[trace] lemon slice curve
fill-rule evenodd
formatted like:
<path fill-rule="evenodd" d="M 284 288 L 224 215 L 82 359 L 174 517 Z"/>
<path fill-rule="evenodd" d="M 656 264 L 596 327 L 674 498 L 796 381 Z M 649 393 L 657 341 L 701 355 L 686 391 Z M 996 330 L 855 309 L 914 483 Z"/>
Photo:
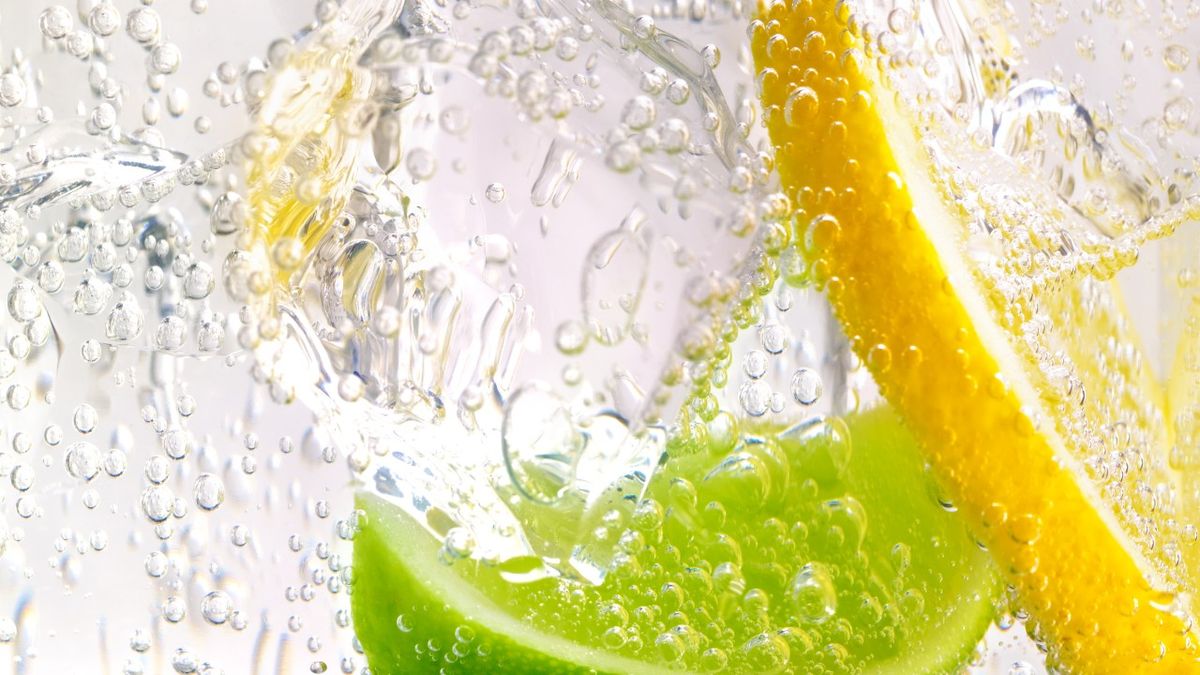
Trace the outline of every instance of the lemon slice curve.
<path fill-rule="evenodd" d="M 920 440 L 944 487 L 1004 568 L 1040 632 L 1050 642 L 1050 658 L 1064 668 L 1086 672 L 1135 672 L 1155 666 L 1174 671 L 1200 670 L 1193 624 L 1165 608 L 1175 590 L 1162 573 L 1165 566 L 1132 540 L 1062 436 L 1047 419 L 1037 390 L 1010 338 L 991 315 L 986 296 L 961 255 L 961 226 L 932 179 L 933 166 L 919 139 L 917 126 L 862 57 L 862 40 L 847 23 L 847 7 L 829 0 L 761 5 L 759 18 L 751 27 L 751 45 L 760 73 L 760 92 L 782 182 L 797 209 L 797 241 L 806 236 L 814 275 L 824 285 L 840 321 L 885 394 Z M 802 123 L 786 119 L 783 108 L 800 85 L 811 89 Z"/>

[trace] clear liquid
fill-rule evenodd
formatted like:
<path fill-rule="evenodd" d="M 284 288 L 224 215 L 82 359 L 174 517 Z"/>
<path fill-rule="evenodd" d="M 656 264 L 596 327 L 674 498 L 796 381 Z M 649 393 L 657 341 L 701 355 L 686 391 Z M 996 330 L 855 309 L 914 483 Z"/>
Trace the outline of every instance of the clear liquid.
<path fill-rule="evenodd" d="M 190 112 L 171 81 L 141 109 L 145 56 L 124 24 L 113 39 L 114 62 L 134 63 L 116 126 L 149 128 L 116 136 L 101 94 L 108 83 L 70 55 L 84 38 L 48 36 L 46 63 L 84 86 L 34 86 L 31 75 L 0 152 L 12 169 L 0 197 L 20 225 L 0 224 L 1 284 L 10 305 L 0 360 L 6 420 L 0 455 L 3 506 L 0 607 L 12 607 L 12 629 L 0 622 L 0 643 L 19 672 L 72 672 L 84 652 L 119 672 L 187 672 L 189 658 L 234 672 L 289 672 L 312 663 L 353 673 L 366 663 L 351 645 L 345 588 L 352 512 L 348 482 L 384 494 L 414 515 L 442 514 L 434 535 L 467 530 L 475 546 L 461 554 L 493 561 L 534 554 L 557 572 L 594 585 L 610 571 L 611 547 L 553 531 L 513 502 L 592 518 L 612 493 L 640 496 L 677 428 L 676 412 L 688 398 L 686 357 L 717 342 L 700 319 L 727 310 L 758 241 L 752 230 L 774 217 L 772 176 L 742 35 L 753 7 L 698 2 L 634 8 L 521 3 L 511 6 L 362 3 L 325 18 L 296 49 L 332 34 L 335 71 L 370 80 L 331 120 L 329 106 L 271 105 L 271 76 L 256 75 L 261 62 L 227 79 L 214 67 L 215 98 L 193 90 Z M 1046 36 L 1013 76 L 1016 54 L 982 41 L 970 6 L 878 7 L 878 25 L 912 23 L 905 46 L 929 59 L 908 70 L 968 130 L 1034 173 L 1078 215 L 1069 232 L 1100 251 L 1154 239 L 1189 211 L 1194 134 L 1175 45 L 1190 44 L 1171 19 L 1152 17 L 1172 32 L 1171 43 L 1103 49 L 1104 20 L 1076 52 L 1089 67 L 1086 92 L 1038 63 L 1073 64 Z M 735 368 L 713 397 L 719 407 L 754 419 L 840 415 L 878 402 L 878 393 L 813 290 L 778 286 L 730 348 Z M 246 103 L 290 145 L 269 198 L 256 198 L 232 177 L 261 158 L 248 144 Z M 292 231 L 243 232 L 263 200 L 291 204 L 316 166 L 342 182 L 312 188 L 341 198 L 298 211 Z M 1128 73 L 1161 50 L 1165 63 L 1136 84 L 1094 74 L 1118 57 Z M 1171 260 L 1161 294 L 1172 303 L 1189 294 L 1189 262 Z M 978 667 L 991 670 L 1017 632 L 995 630 Z M 227 29 L 240 23 L 234 15 L 185 16 L 166 35 L 204 18 Z M 1161 330 L 1164 361 L 1186 330 L 1181 321 Z M 32 104 L 39 95 L 57 119 L 40 122 Z M 169 50 L 159 50 L 145 68 L 169 69 Z M 84 116 L 66 115 L 86 95 Z M 313 139 L 313 120 L 330 131 Z"/>

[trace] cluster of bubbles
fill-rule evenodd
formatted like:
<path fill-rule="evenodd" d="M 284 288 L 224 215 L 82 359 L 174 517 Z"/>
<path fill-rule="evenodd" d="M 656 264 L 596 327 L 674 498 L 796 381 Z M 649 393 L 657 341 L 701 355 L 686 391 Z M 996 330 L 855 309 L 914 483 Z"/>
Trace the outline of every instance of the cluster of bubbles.
<path fill-rule="evenodd" d="M 245 118 L 242 108 L 259 106 L 268 64 L 285 60 L 291 39 L 276 41 L 262 58 L 217 64 L 196 91 L 183 86 L 190 59 L 208 57 L 183 49 L 193 28 L 179 20 L 203 23 L 207 0 L 172 9 L 97 0 L 45 7 L 29 26 L 44 49 L 35 59 L 16 49 L 0 77 L 5 146 L 0 155 L 0 414 L 0 600 L 13 611 L 0 622 L 0 647 L 18 673 L 92 662 L 131 675 L 145 672 L 222 673 L 275 659 L 283 669 L 307 652 L 312 672 L 325 672 L 332 662 L 347 674 L 366 667 L 349 629 L 349 540 L 353 534 L 349 506 L 330 504 L 321 471 L 343 457 L 315 426 L 295 436 L 273 426 L 261 392 L 236 384 L 247 365 L 245 326 L 255 318 L 228 287 L 239 214 L 239 145 L 207 140 L 222 120 Z M 297 571 L 255 588 L 258 568 L 279 565 L 284 557 L 297 561 Z M 39 615 L 56 623 L 70 615 L 71 626 L 38 624 Z M 57 648 L 59 635 L 78 641 L 70 650 Z M 260 450 L 260 433 L 280 435 Z M 330 484 L 345 483 L 341 469 Z"/>

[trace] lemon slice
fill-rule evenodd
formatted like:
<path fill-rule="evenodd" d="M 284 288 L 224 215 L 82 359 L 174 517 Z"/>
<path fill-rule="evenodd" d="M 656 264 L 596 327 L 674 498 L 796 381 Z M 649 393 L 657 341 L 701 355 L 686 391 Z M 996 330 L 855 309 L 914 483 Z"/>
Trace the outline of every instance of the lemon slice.
<path fill-rule="evenodd" d="M 904 103 L 905 86 L 888 67 L 887 44 L 843 2 L 802 0 L 765 6 L 750 31 L 764 111 L 783 185 L 795 208 L 796 239 L 805 250 L 810 276 L 824 288 L 857 353 L 921 442 L 947 492 L 1003 567 L 1054 663 L 1087 673 L 1140 671 L 1154 664 L 1169 671 L 1199 669 L 1187 570 L 1197 555 L 1192 514 L 1182 509 L 1181 478 L 1168 463 L 1170 436 L 1159 387 L 1144 360 L 1113 285 L 1105 279 L 1136 258 L 1135 238 L 1115 242 L 1089 234 L 1087 224 L 1015 167 L 953 135 L 936 114 Z M 1156 232 L 1170 232 L 1171 222 L 1153 224 Z"/>

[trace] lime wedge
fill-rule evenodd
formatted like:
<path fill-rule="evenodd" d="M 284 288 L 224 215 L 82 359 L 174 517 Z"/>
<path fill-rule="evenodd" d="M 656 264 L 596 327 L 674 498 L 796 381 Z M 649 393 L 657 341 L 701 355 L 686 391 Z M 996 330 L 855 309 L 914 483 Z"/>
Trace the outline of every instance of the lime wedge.
<path fill-rule="evenodd" d="M 605 582 L 597 587 L 553 578 L 522 584 L 505 581 L 501 570 L 467 559 L 448 566 L 441 560 L 439 543 L 409 515 L 374 494 L 359 493 L 365 523 L 355 539 L 352 603 L 356 632 L 375 674 L 427 672 L 518 672 L 522 673 L 707 671 L 929 673 L 952 671 L 967 660 L 993 617 L 999 585 L 990 558 L 972 540 L 949 505 L 938 503 L 911 437 L 890 409 L 879 409 L 847 419 L 815 419 L 785 430 L 743 430 L 740 441 L 728 454 L 705 448 L 670 462 L 652 483 L 649 495 L 612 539 L 621 552 Z"/>

